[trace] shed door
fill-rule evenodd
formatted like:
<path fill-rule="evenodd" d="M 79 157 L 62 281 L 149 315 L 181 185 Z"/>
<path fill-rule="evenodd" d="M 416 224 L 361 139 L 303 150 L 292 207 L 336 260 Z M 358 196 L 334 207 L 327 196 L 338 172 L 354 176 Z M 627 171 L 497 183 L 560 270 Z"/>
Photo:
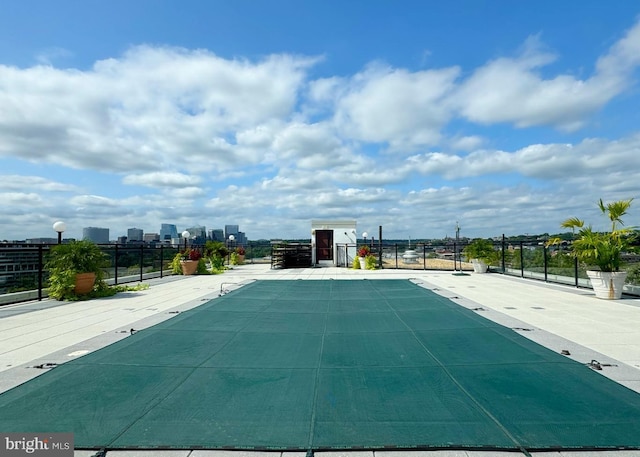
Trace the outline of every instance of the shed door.
<path fill-rule="evenodd" d="M 317 261 L 326 260 L 333 260 L 333 230 L 316 230 L 316 257 Z"/>

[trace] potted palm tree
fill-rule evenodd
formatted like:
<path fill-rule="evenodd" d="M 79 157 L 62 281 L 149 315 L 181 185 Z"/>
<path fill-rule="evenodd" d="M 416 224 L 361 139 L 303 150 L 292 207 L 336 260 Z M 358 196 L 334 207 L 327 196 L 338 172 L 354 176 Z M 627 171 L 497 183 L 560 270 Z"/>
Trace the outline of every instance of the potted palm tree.
<path fill-rule="evenodd" d="M 473 264 L 474 272 L 479 273 L 486 273 L 488 269 L 488 265 L 497 260 L 498 252 L 491 241 L 484 239 L 476 239 L 469 244 L 464 248 L 463 252 L 467 258 Z"/>
<path fill-rule="evenodd" d="M 598 205 L 601 212 L 607 216 L 611 223 L 611 230 L 607 232 L 595 232 L 591 225 L 585 226 L 584 221 L 576 217 L 569 218 L 560 225 L 564 228 L 578 229 L 577 237 L 572 244 L 572 254 L 580 261 L 592 268 L 587 270 L 587 274 L 591 281 L 596 297 L 606 299 L 620 299 L 627 272 L 620 270 L 623 253 L 631 250 L 632 234 L 632 229 L 619 227 L 624 225 L 622 218 L 627 212 L 631 205 L 633 199 L 617 201 L 605 204 L 600 198 Z"/>
<path fill-rule="evenodd" d="M 105 286 L 103 269 L 108 265 L 107 255 L 93 242 L 86 240 L 73 241 L 55 246 L 51 249 L 46 263 L 46 267 L 49 273 L 49 284 L 48 295 L 59 300 L 69 299 L 75 296 L 88 294 L 97 286 Z"/>

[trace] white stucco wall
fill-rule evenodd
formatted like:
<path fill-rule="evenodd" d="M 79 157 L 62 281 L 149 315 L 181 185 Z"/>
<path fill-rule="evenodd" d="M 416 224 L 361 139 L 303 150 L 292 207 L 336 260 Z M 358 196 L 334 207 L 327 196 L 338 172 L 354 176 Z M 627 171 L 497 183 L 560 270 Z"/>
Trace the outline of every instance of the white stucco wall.
<path fill-rule="evenodd" d="M 312 263 L 316 265 L 316 247 L 315 230 L 333 230 L 333 264 L 335 265 L 338 259 L 338 245 L 348 245 L 347 256 L 352 259 L 356 253 L 357 230 L 356 230 L 357 224 L 355 220 L 311 220 Z"/>

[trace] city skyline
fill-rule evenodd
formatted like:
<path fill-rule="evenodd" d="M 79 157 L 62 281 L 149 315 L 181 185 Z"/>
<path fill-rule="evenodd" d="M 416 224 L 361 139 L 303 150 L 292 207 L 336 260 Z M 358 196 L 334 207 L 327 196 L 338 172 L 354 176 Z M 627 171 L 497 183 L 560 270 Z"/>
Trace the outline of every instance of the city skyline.
<path fill-rule="evenodd" d="M 432 2 L 405 0 L 401 2 L 278 0 L 268 2 L 207 0 L 114 2 L 91 4 L 68 1 L 29 0 L 4 4 L 0 28 L 0 238 L 56 236 L 50 226 L 59 219 L 67 223 L 66 237 L 81 238 L 83 227 L 99 225 L 123 235 L 129 227 L 159 227 L 164 220 L 186 228 L 212 221 L 234 221 L 258 239 L 298 239 L 308 237 L 311 220 L 356 220 L 358 232 L 375 232 L 380 225 L 389 239 L 453 237 L 458 223 L 463 237 L 491 237 L 529 233 L 558 233 L 562 221 L 575 215 L 604 230 L 609 222 L 599 214 L 597 202 L 637 198 L 624 223 L 640 227 L 640 90 L 640 5 L 624 0 L 571 2 L 541 1 L 521 4 L 507 0 Z"/>

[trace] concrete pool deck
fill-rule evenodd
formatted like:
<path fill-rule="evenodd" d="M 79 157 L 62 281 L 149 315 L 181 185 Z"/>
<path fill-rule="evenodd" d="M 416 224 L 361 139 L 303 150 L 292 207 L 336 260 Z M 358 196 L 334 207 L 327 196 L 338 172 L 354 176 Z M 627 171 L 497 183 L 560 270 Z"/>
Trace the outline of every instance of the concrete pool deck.
<path fill-rule="evenodd" d="M 340 268 L 322 268 L 271 270 L 268 265 L 244 265 L 217 276 L 172 277 L 153 281 L 149 290 L 122 294 L 106 299 L 75 303 L 63 303 L 52 301 L 36 302 L 0 307 L 0 391 L 4 391 L 46 371 L 47 364 L 62 363 L 127 337 L 130 332 L 151 326 L 218 296 L 221 291 L 229 290 L 256 279 L 409 279 L 505 326 L 515 329 L 525 336 L 557 352 L 569 351 L 569 357 L 582 363 L 597 361 L 603 368 L 600 373 L 640 393 L 640 299 L 626 299 L 611 302 L 596 299 L 591 291 L 494 274 L 457 276 L 450 272 L 393 270 L 365 271 Z M 390 451 L 316 452 L 317 456 L 394 457 L 402 455 L 451 457 L 501 455 L 497 452 L 448 450 L 405 452 Z M 172 456 L 294 456 L 306 454 L 290 452 L 205 451 L 108 451 L 109 456 L 159 455 Z M 531 455 L 564 456 L 640 456 L 640 451 L 562 452 L 536 453 Z M 79 456 L 95 455 L 95 451 L 76 451 Z"/>

